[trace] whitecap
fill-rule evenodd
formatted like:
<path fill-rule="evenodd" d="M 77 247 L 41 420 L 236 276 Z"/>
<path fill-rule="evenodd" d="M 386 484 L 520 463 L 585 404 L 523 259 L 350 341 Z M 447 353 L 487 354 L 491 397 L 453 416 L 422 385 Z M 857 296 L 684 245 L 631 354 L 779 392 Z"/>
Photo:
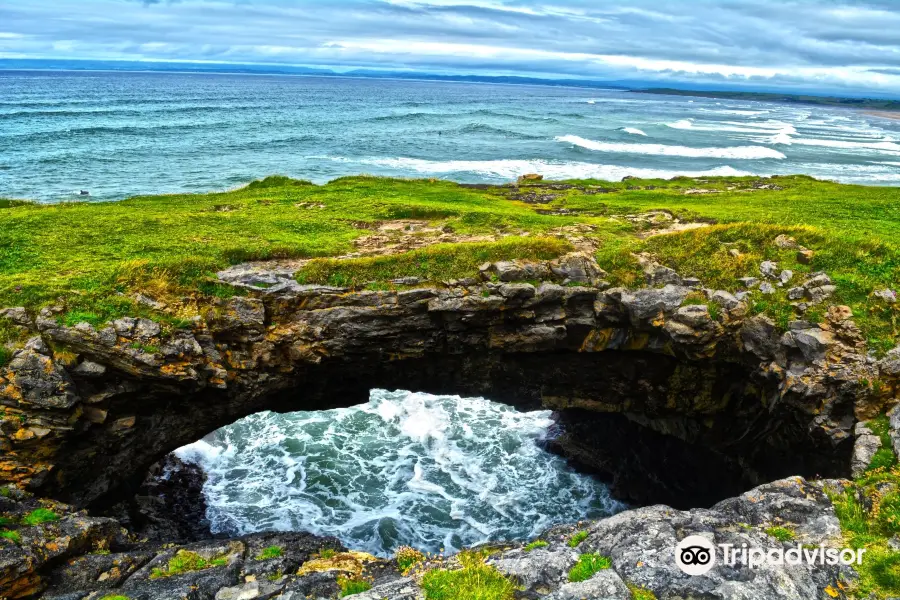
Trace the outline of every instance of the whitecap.
<path fill-rule="evenodd" d="M 571 144 L 594 151 L 667 156 L 675 156 L 695 158 L 717 158 L 751 160 L 762 159 L 785 159 L 785 155 L 775 150 L 761 146 L 713 147 L 699 148 L 683 146 L 674 146 L 659 144 L 638 144 L 595 141 L 572 135 L 556 137 L 557 141 Z"/>
<path fill-rule="evenodd" d="M 518 160 L 513 159 L 505 160 L 466 161 L 462 160 L 436 161 L 403 157 L 354 159 L 339 157 L 330 157 L 330 159 L 370 166 L 375 166 L 406 174 L 441 175 L 472 174 L 482 177 L 506 181 L 517 177 L 525 173 L 540 173 L 549 179 L 597 179 L 611 181 L 617 181 L 627 176 L 651 179 L 669 179 L 680 176 L 694 177 L 711 176 L 743 176 L 761 174 L 735 168 L 725 165 L 700 170 L 682 169 L 657 169 L 635 166 L 598 164 L 578 161 Z"/>
<path fill-rule="evenodd" d="M 632 127 L 623 127 L 621 130 L 626 133 L 632 134 L 635 135 L 646 136 L 647 134 L 643 131 L 640 129 Z"/>

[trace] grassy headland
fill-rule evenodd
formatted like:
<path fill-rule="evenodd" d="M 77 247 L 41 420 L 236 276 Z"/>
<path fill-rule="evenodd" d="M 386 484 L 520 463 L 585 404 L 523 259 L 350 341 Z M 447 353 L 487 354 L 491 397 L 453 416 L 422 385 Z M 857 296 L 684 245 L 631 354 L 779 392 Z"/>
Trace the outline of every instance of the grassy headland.
<path fill-rule="evenodd" d="M 685 276 L 697 276 L 709 287 L 738 290 L 737 277 L 756 276 L 762 259 L 799 273 L 825 270 L 839 287 L 834 301 L 850 306 L 874 349 L 884 352 L 898 343 L 897 307 L 873 296 L 874 291 L 896 287 L 900 277 L 900 189 L 842 185 L 804 177 L 631 180 L 622 182 L 572 181 L 571 185 L 465 186 L 441 180 L 401 180 L 361 176 L 342 178 L 321 186 L 274 176 L 237 190 L 219 193 L 138 197 L 118 202 L 44 205 L 0 200 L 0 307 L 23 306 L 34 309 L 53 304 L 66 308 L 65 321 L 101 323 L 122 314 L 148 315 L 174 327 L 194 313 L 204 297 L 241 293 L 215 280 L 215 271 L 247 260 L 306 259 L 297 275 L 301 282 L 386 287 L 391 279 L 410 274 L 435 282 L 472 275 L 483 261 L 510 258 L 548 259 L 571 250 L 572 231 L 589 242 L 614 285 L 643 285 L 642 274 L 634 254 L 646 251 Z M 645 238 L 641 232 L 658 226 L 637 215 L 663 209 L 683 221 L 701 221 L 712 226 Z M 378 236 L 399 229 L 410 250 L 374 257 L 334 258 L 361 252 L 361 244 L 377 244 Z M 783 326 L 795 316 L 783 288 L 766 298 L 755 293 L 754 311 L 771 313 Z M 778 234 L 788 234 L 815 253 L 810 265 L 797 263 L 796 252 L 772 244 Z M 168 304 L 167 311 L 156 311 L 132 299 L 139 292 Z M 428 243 L 438 232 L 452 243 Z"/>

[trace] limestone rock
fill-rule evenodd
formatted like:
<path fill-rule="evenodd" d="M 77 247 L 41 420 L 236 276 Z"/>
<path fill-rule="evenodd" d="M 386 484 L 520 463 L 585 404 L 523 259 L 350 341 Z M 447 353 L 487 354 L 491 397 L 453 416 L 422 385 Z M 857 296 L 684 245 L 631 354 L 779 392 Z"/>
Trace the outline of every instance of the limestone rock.
<path fill-rule="evenodd" d="M 774 243 L 778 248 L 785 249 L 796 249 L 800 247 L 796 240 L 792 237 L 785 234 L 781 234 L 775 238 Z"/>
<path fill-rule="evenodd" d="M 631 600 L 632 595 L 622 579 L 614 570 L 602 570 L 586 581 L 575 583 L 566 583 L 553 593 L 547 596 L 547 600 L 582 600 L 586 598 L 593 600 Z"/>
<path fill-rule="evenodd" d="M 778 275 L 777 263 L 770 261 L 765 261 L 760 264 L 759 270 L 762 276 L 768 279 L 776 279 Z"/>
<path fill-rule="evenodd" d="M 759 290 L 762 294 L 769 295 L 775 293 L 775 289 L 770 282 L 764 282 L 759 285 Z"/>
<path fill-rule="evenodd" d="M 897 293 L 890 289 L 881 289 L 883 290 L 878 290 L 873 293 L 873 296 L 884 301 L 889 304 L 893 304 L 897 302 Z"/>
<path fill-rule="evenodd" d="M 856 438 L 851 461 L 851 473 L 854 478 L 860 477 L 867 469 L 877 451 L 881 448 L 882 444 L 881 439 L 862 423 L 858 423 L 855 429 Z"/>

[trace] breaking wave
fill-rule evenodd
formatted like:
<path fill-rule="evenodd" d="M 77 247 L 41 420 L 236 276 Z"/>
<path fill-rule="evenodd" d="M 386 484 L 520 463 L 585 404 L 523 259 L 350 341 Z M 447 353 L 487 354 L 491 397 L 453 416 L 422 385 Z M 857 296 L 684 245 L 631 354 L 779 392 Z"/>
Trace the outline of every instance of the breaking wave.
<path fill-rule="evenodd" d="M 785 155 L 775 150 L 761 146 L 717 147 L 699 148 L 684 146 L 675 146 L 659 144 L 637 144 L 593 141 L 574 135 L 556 137 L 557 141 L 571 144 L 594 151 L 669 156 L 735 159 L 749 160 L 762 159 L 785 159 Z"/>
<path fill-rule="evenodd" d="M 599 179 L 611 181 L 627 176 L 652 179 L 653 178 L 668 179 L 680 176 L 696 177 L 707 176 L 744 176 L 758 174 L 736 169 L 727 165 L 707 169 L 695 170 L 658 169 L 616 165 L 609 165 L 570 161 L 526 160 L 505 160 L 465 161 L 461 160 L 443 161 L 435 161 L 411 158 L 376 158 L 356 159 L 329 157 L 329 159 L 385 168 L 390 170 L 409 173 L 451 175 L 456 174 L 472 174 L 482 177 L 505 181 L 512 180 L 525 173 L 537 172 L 542 174 L 549 179 Z"/>
<path fill-rule="evenodd" d="M 252 415 L 176 452 L 182 459 L 198 464 L 209 474 L 204 490 L 213 531 L 234 534 L 271 530 L 306 530 L 321 535 L 336 535 L 348 546 L 385 556 L 401 545 L 412 545 L 424 550 L 452 552 L 462 547 L 493 540 L 530 538 L 553 524 L 609 515 L 625 507 L 610 498 L 606 484 L 571 470 L 564 460 L 538 447 L 552 424 L 549 411 L 523 413 L 485 399 L 373 390 L 370 402 L 353 408 L 284 414 L 266 412 Z"/>

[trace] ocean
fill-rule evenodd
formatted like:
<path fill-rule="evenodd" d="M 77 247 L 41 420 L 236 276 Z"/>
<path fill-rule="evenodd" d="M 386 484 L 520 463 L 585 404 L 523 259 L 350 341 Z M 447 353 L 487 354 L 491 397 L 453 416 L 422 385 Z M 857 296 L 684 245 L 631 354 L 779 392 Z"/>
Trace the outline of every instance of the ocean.
<path fill-rule="evenodd" d="M 465 182 L 506 182 L 526 172 L 539 172 L 550 178 L 596 178 L 618 180 L 627 175 L 668 178 L 679 175 L 804 174 L 851 183 L 890 185 L 900 182 L 900 122 L 849 109 L 653 95 L 616 90 L 539 86 L 300 76 L 127 72 L 0 71 L 0 196 L 50 201 L 78 200 L 83 189 L 95 200 L 115 200 L 139 194 L 199 192 L 232 188 L 270 174 L 284 174 L 323 183 L 340 176 L 363 173 L 407 177 L 439 177 Z"/>

